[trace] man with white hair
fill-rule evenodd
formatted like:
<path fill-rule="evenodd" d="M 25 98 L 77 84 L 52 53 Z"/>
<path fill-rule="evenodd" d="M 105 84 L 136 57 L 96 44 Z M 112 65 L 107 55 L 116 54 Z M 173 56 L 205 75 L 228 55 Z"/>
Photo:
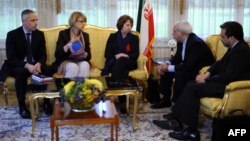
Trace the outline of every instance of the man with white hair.
<path fill-rule="evenodd" d="M 174 78 L 175 84 L 174 82 L 172 101 L 175 102 L 178 98 L 184 87 L 190 80 L 194 80 L 199 70 L 203 67 L 212 64 L 215 60 L 213 56 L 211 51 L 204 41 L 192 32 L 192 27 L 189 22 L 183 21 L 185 22 L 179 22 L 174 25 L 173 31 L 172 35 L 177 42 L 177 51 L 175 55 L 171 59 L 171 60 L 164 64 L 158 65 L 158 70 L 161 75 L 160 84 L 160 92 L 163 96 L 160 102 L 155 104 L 150 107 L 154 109 L 168 107 L 172 106 L 171 102 L 172 88 L 173 80 Z M 158 124 L 157 120 L 155 124 L 159 125 Z"/>

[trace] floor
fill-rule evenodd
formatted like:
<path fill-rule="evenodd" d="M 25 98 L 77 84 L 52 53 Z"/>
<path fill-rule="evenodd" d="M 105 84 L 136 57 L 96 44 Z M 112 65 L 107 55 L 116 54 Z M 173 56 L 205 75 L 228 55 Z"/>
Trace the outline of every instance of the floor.
<path fill-rule="evenodd" d="M 203 117 L 201 121 L 202 124 L 199 126 L 201 126 L 199 130 L 200 130 L 201 136 L 201 141 L 207 141 L 211 140 L 211 121 Z M 164 114 L 164 113 L 160 111 L 164 111 L 169 110 L 169 109 L 158 111 L 152 110 L 149 103 L 143 103 L 141 102 L 139 106 L 140 106 L 138 113 L 140 115 L 142 113 L 152 114 L 148 117 L 152 117 L 150 116 L 154 115 L 154 118 L 153 116 L 152 120 L 156 118 L 161 119 L 161 116 L 158 114 Z M 9 105 L 12 106 L 17 106 L 17 101 L 15 93 L 11 93 L 9 94 L 8 95 Z M 0 97 L 0 105 L 1 107 L 5 105 L 3 94 L 1 92 Z M 137 139 L 142 140 L 143 136 L 139 137 L 139 135 L 136 135 Z M 159 127 L 159 130 L 155 125 L 154 129 L 155 128 L 160 131 L 162 131 Z M 157 116 L 154 114 L 151 113 L 156 113 L 158 112 Z M 166 134 L 165 136 L 168 138 L 169 138 Z M 154 126 L 153 124 L 150 126 Z M 125 135 L 124 136 L 125 138 Z"/>

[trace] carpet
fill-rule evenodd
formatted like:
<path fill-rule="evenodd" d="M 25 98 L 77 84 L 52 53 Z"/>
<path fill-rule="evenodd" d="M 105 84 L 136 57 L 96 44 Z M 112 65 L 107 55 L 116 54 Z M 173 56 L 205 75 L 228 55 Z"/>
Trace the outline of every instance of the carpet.
<path fill-rule="evenodd" d="M 152 120 L 157 119 L 162 119 L 162 115 L 170 111 L 166 108 L 154 110 L 150 108 L 150 104 L 141 105 L 137 116 L 137 124 L 139 128 L 135 132 L 132 128 L 132 114 L 129 115 L 120 115 L 121 119 L 121 122 L 118 129 L 119 131 L 118 135 L 119 141 L 176 141 L 168 136 L 169 130 L 163 130 L 159 128 L 152 123 Z M 51 140 L 51 135 L 49 123 L 49 117 L 44 114 L 38 119 L 36 129 L 36 133 L 35 137 L 31 137 L 31 130 L 32 124 L 30 119 L 23 119 L 18 115 L 18 106 L 11 106 L 6 110 L 2 108 L 4 107 L 0 107 L 0 141 L 47 141 Z M 110 125 L 95 125 L 73 126 L 67 126 L 59 127 L 59 137 L 60 141 L 110 141 Z M 203 118 L 200 129 L 201 137 L 201 141 L 207 141 L 211 140 L 211 121 Z M 130 112 L 132 113 L 132 108 Z"/>

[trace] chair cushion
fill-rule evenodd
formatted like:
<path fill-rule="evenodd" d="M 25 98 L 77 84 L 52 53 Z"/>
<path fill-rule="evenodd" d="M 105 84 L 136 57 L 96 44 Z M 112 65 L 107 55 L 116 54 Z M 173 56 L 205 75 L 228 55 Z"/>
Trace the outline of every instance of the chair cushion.
<path fill-rule="evenodd" d="M 8 78 L 7 76 L 7 80 L 6 78 L 5 82 L 7 85 L 8 91 L 15 91 L 15 81 L 14 77 L 9 76 Z M 28 81 L 29 84 L 31 82 L 31 78 L 29 78 Z"/>
<path fill-rule="evenodd" d="M 136 79 L 141 80 L 147 80 L 144 78 L 147 78 L 147 73 L 145 73 L 145 70 L 141 70 L 137 69 L 129 72 L 129 76 L 130 76 Z M 95 67 L 93 67 L 92 69 L 91 67 L 90 76 L 91 77 L 100 77 L 101 75 L 101 70 Z"/>
<path fill-rule="evenodd" d="M 145 70 L 141 70 L 137 69 L 129 72 L 129 76 L 130 76 L 135 79 L 139 80 L 143 80 L 146 81 L 147 79 L 147 73 L 145 73 Z"/>
<path fill-rule="evenodd" d="M 225 48 L 224 46 L 220 39 L 220 35 L 213 35 L 209 36 L 206 40 L 206 42 L 213 54 L 216 60 L 220 60 L 227 50 L 226 46 Z"/>
<path fill-rule="evenodd" d="M 101 75 L 101 70 L 95 67 L 92 67 L 90 71 L 90 77 L 100 77 Z"/>
<path fill-rule="evenodd" d="M 15 81 L 14 77 L 7 77 L 7 79 L 5 81 L 6 85 L 7 84 L 9 92 L 10 91 L 15 91 Z"/>
<path fill-rule="evenodd" d="M 214 116 L 216 112 L 217 107 L 222 103 L 222 99 L 220 98 L 205 98 L 207 97 L 203 98 L 200 100 L 200 109 L 202 113 L 203 111 L 203 113 L 212 117 L 214 117 Z"/>
<path fill-rule="evenodd" d="M 47 60 L 46 64 L 49 65 L 51 65 L 55 60 L 54 54 L 55 52 L 56 46 L 56 42 L 58 38 L 59 34 L 60 31 L 65 29 L 69 27 L 66 25 L 60 25 L 62 26 L 53 27 L 55 28 L 51 28 L 45 29 L 47 28 L 42 28 L 39 30 L 43 31 L 45 37 L 46 45 Z"/>
<path fill-rule="evenodd" d="M 114 28 L 103 28 L 91 25 L 88 25 L 84 27 L 84 31 L 88 33 L 89 35 L 90 45 L 92 57 L 91 59 L 91 63 L 97 67 L 97 68 L 102 69 L 104 67 L 105 61 L 104 53 L 105 53 L 106 44 L 110 34 L 116 32 L 116 29 Z"/>

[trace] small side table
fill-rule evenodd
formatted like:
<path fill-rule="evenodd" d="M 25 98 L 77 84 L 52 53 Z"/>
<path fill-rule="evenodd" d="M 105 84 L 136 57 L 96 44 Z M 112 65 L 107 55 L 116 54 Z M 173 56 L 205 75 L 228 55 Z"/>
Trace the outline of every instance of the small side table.
<path fill-rule="evenodd" d="M 106 89 L 105 95 L 108 96 L 121 96 L 125 95 L 126 97 L 126 111 L 129 111 L 129 97 L 130 95 L 133 96 L 134 100 L 134 104 L 133 119 L 133 129 L 136 130 L 137 128 L 137 119 L 136 121 L 137 116 L 138 104 L 139 92 L 139 88 L 137 80 L 134 79 L 130 77 L 128 79 L 121 82 L 117 82 L 112 80 L 112 78 L 108 77 L 99 77 L 101 78 L 97 78 L 102 82 L 103 82 L 104 86 Z"/>
<path fill-rule="evenodd" d="M 30 93 L 29 96 L 30 109 L 31 113 L 32 123 L 32 131 L 31 136 L 34 137 L 36 125 L 36 119 L 39 113 L 38 98 L 56 98 L 60 97 L 59 92 L 43 91 L 45 92 L 35 93 Z"/>
<path fill-rule="evenodd" d="M 126 89 L 128 90 L 123 89 L 125 90 L 119 89 L 121 90 L 107 90 L 105 94 L 107 96 L 120 96 L 125 95 L 126 97 L 126 111 L 129 111 L 129 97 L 130 95 L 134 97 L 133 118 L 133 129 L 136 130 L 137 128 L 137 116 L 138 102 L 139 92 L 136 88 L 135 90 L 130 89 L 132 90 Z"/>

